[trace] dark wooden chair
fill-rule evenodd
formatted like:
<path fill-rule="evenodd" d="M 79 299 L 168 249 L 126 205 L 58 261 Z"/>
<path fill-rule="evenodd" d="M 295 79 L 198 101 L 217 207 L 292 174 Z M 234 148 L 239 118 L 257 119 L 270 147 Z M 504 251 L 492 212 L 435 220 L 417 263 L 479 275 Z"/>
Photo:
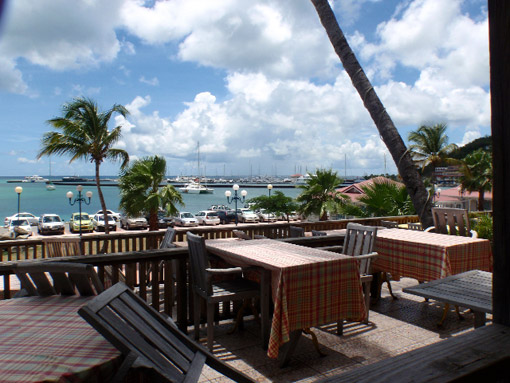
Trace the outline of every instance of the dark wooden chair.
<path fill-rule="evenodd" d="M 434 226 L 426 229 L 425 231 L 432 231 L 437 233 L 478 238 L 477 232 L 471 229 L 467 210 L 463 209 L 445 208 L 432 208 L 432 213 Z"/>
<path fill-rule="evenodd" d="M 122 382 L 131 369 L 135 369 L 147 377 L 147 381 L 156 382 L 198 382 L 204 364 L 206 364 L 234 381 L 243 383 L 254 382 L 251 378 L 229 366 L 217 358 L 201 346 L 190 339 L 176 327 L 171 318 L 165 318 L 134 293 L 124 284 L 120 282 L 101 294 L 77 312 L 123 354 L 125 358 L 113 381 Z"/>
<path fill-rule="evenodd" d="M 243 270 L 239 267 L 222 269 L 212 269 L 210 265 L 205 244 L 205 238 L 188 232 L 187 235 L 192 286 L 194 302 L 194 317 L 195 339 L 199 339 L 201 304 L 201 298 L 206 302 L 207 320 L 207 347 L 212 350 L 213 346 L 213 338 L 214 330 L 213 325 L 215 309 L 215 305 L 219 302 L 248 300 L 253 298 L 260 297 L 260 288 L 258 284 L 243 278 L 242 277 Z M 228 276 L 235 276 L 236 278 L 227 280 L 222 278 Z M 224 280 L 215 281 L 214 276 Z M 238 314 L 238 320 L 242 320 L 242 316 Z"/>
<path fill-rule="evenodd" d="M 399 228 L 399 223 L 395 221 L 381 220 L 380 223 L 380 225 L 386 228 Z"/>
<path fill-rule="evenodd" d="M 172 242 L 175 240 L 176 233 L 176 230 L 172 228 L 167 228 L 167 229 L 159 247 L 160 249 L 167 248 L 173 248 L 177 246 Z"/>
<path fill-rule="evenodd" d="M 305 232 L 304 228 L 299 227 L 290 225 L 292 226 L 289 226 L 289 236 L 292 238 L 303 237 L 305 236 Z"/>
<path fill-rule="evenodd" d="M 314 230 L 310 231 L 312 232 L 312 236 L 327 236 L 327 233 L 323 231 Z"/>
<path fill-rule="evenodd" d="M 364 293 L 365 304 L 367 313 L 367 317 L 364 323 L 368 323 L 368 318 L 370 306 L 370 286 L 374 276 L 371 273 L 371 260 L 379 254 L 373 251 L 377 232 L 377 227 L 368 226 L 352 223 L 348 223 L 342 253 L 343 254 L 355 257 L 358 261 L 360 275 Z M 337 333 L 342 334 L 343 332 L 343 322 L 342 320 L 338 322 Z"/>
<path fill-rule="evenodd" d="M 93 266 L 91 265 L 66 262 L 19 262 L 14 267 L 14 271 L 21 283 L 21 287 L 25 291 L 19 296 L 48 296 L 60 294 L 63 295 L 73 295 L 90 296 L 100 294 L 103 290 L 103 286 Z M 51 282 L 48 277 L 48 273 L 51 278 Z"/>

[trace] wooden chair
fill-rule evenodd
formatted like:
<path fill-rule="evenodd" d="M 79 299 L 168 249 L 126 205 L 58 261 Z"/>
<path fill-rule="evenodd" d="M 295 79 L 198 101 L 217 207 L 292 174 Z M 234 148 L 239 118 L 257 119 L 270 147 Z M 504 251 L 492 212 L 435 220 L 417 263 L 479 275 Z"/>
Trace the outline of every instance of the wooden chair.
<path fill-rule="evenodd" d="M 323 231 L 314 230 L 310 231 L 312 232 L 312 236 L 327 236 L 327 233 Z"/>
<path fill-rule="evenodd" d="M 159 247 L 160 249 L 167 248 L 173 248 L 177 246 L 172 242 L 175 240 L 176 233 L 176 230 L 172 228 L 167 228 L 167 229 L 164 236 L 162 241 L 161 242 Z"/>
<path fill-rule="evenodd" d="M 234 381 L 244 383 L 255 382 L 251 378 L 224 363 L 202 347 L 190 339 L 176 327 L 171 318 L 165 318 L 134 293 L 123 283 L 118 283 L 81 308 L 78 313 L 124 355 L 124 361 L 114 377 L 113 382 L 122 382 L 131 369 L 135 369 L 147 377 L 146 381 L 169 382 L 198 382 L 204 364 L 206 364 Z"/>
<path fill-rule="evenodd" d="M 91 265 L 66 262 L 21 262 L 14 265 L 14 270 L 21 284 L 21 288 L 25 290 L 26 295 L 31 296 L 48 296 L 60 294 L 63 295 L 73 295 L 77 294 L 83 296 L 97 295 L 103 291 L 103 286 L 93 266 Z M 51 276 L 52 283 L 48 277 L 48 274 Z"/>
<path fill-rule="evenodd" d="M 238 267 L 223 269 L 212 269 L 210 266 L 204 238 L 188 232 L 187 235 L 191 276 L 194 302 L 194 317 L 195 339 L 199 339 L 200 319 L 201 305 L 200 303 L 202 298 L 206 303 L 207 319 L 207 347 L 212 350 L 213 346 L 213 325 L 215 306 L 218 303 L 226 301 L 247 300 L 253 298 L 260 297 L 260 288 L 258 284 L 249 280 L 242 278 L 242 269 Z M 238 276 L 238 278 L 229 280 L 213 281 L 215 276 L 219 277 L 232 276 Z M 239 313 L 238 320 L 242 320 L 242 316 Z"/>
<path fill-rule="evenodd" d="M 356 257 L 359 263 L 359 270 L 364 293 L 365 304 L 367 313 L 367 317 L 364 323 L 368 323 L 368 318 L 370 306 L 370 285 L 373 279 L 373 275 L 371 273 L 371 260 L 379 254 L 373 252 L 377 231 L 377 227 L 365 226 L 353 223 L 348 223 L 343 248 L 342 254 Z M 343 320 L 339 320 L 337 326 L 337 333 L 341 335 L 343 332 Z"/>
<path fill-rule="evenodd" d="M 432 231 L 437 233 L 463 236 L 477 238 L 477 232 L 471 229 L 467 210 L 463 209 L 445 208 L 432 208 L 432 213 L 434 226 L 426 229 L 425 231 Z"/>
<path fill-rule="evenodd" d="M 295 226 L 289 226 L 289 236 L 292 238 L 303 237 L 305 236 L 305 232 L 304 228 L 299 227 Z"/>
<path fill-rule="evenodd" d="M 382 220 L 380 221 L 380 225 L 386 228 L 399 228 L 399 223 L 394 221 Z"/>
<path fill-rule="evenodd" d="M 45 255 L 49 258 L 81 255 L 80 242 L 80 237 L 52 237 L 50 238 L 43 238 L 42 240 L 45 251 Z"/>

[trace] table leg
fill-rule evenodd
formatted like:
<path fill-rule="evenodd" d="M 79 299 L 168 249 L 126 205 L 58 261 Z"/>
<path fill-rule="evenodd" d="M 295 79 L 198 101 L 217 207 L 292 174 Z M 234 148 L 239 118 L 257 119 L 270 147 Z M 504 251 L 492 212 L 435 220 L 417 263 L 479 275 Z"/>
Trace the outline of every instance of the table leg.
<path fill-rule="evenodd" d="M 298 330 L 295 330 L 289 333 L 289 342 L 288 342 L 282 346 L 282 350 L 280 352 L 281 358 L 280 363 L 280 367 L 282 368 L 287 366 L 293 353 L 296 348 L 302 333 L 302 329 Z"/>
<path fill-rule="evenodd" d="M 486 313 L 484 312 L 480 312 L 474 311 L 474 327 L 477 328 L 485 325 L 486 321 Z"/>
<path fill-rule="evenodd" d="M 261 308 L 261 322 L 262 344 L 264 350 L 267 350 L 269 341 L 270 331 L 270 322 L 269 318 L 270 304 L 270 295 L 271 277 L 271 273 L 269 270 L 261 269 L 261 300 L 260 304 Z"/>

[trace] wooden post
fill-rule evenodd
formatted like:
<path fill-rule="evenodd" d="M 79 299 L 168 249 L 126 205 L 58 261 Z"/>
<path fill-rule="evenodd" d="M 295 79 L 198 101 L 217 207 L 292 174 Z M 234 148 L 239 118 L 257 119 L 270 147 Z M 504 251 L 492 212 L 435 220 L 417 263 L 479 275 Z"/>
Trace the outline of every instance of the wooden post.
<path fill-rule="evenodd" d="M 493 169 L 494 174 L 493 189 L 494 245 L 493 303 L 494 322 L 510 326 L 510 282 L 508 278 L 510 274 L 510 204 L 507 199 L 510 194 L 510 70 L 508 64 L 510 60 L 510 1 L 489 0 L 489 24 L 490 68 L 491 104 L 492 113 Z"/>

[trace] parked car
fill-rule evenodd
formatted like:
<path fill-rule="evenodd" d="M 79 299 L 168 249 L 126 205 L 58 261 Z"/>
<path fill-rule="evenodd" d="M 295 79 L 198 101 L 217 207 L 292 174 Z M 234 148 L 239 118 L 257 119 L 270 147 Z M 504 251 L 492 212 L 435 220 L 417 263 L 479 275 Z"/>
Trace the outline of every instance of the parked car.
<path fill-rule="evenodd" d="M 73 213 L 69 222 L 69 228 L 72 233 L 79 232 L 80 230 L 80 225 L 81 227 L 81 231 L 84 232 L 92 232 L 94 228 L 93 222 L 88 214 L 89 213 L 81 213 L 81 217 L 79 213 Z"/>
<path fill-rule="evenodd" d="M 40 216 L 38 226 L 38 230 L 40 234 L 64 234 L 65 229 L 64 224 L 59 216 L 55 214 L 44 214 Z"/>
<path fill-rule="evenodd" d="M 4 226 L 7 227 L 9 226 L 11 220 L 16 219 L 26 219 L 29 223 L 30 225 L 37 226 L 40 218 L 30 213 L 24 212 L 21 213 L 17 214 L 17 213 L 4 219 Z"/>
<path fill-rule="evenodd" d="M 220 223 L 220 219 L 217 211 L 199 211 L 195 216 L 199 225 L 219 225 Z"/>
<path fill-rule="evenodd" d="M 120 220 L 121 216 L 121 213 L 115 212 L 111 210 L 107 209 L 106 211 L 107 215 L 111 216 L 116 222 Z M 92 214 L 94 216 L 99 214 L 103 215 L 103 210 L 98 210 L 96 213 Z"/>
<path fill-rule="evenodd" d="M 290 213 L 288 218 L 290 222 L 291 221 L 295 221 L 299 220 L 299 216 L 297 212 L 294 211 Z M 287 215 L 283 214 L 279 216 L 278 219 L 279 220 L 287 221 Z"/>
<path fill-rule="evenodd" d="M 107 218 L 106 222 L 104 219 L 104 215 L 105 214 L 101 213 L 100 214 L 96 214 L 93 218 L 93 222 L 95 230 L 98 231 L 105 231 L 106 225 L 108 225 L 109 230 L 112 231 L 116 231 L 117 228 L 116 221 L 112 216 L 108 215 L 107 214 Z"/>
<path fill-rule="evenodd" d="M 235 222 L 236 215 L 235 211 L 231 210 L 218 210 L 217 212 L 220 220 L 220 224 L 227 224 L 233 222 Z"/>
<path fill-rule="evenodd" d="M 158 228 L 164 228 L 173 227 L 174 225 L 174 218 L 166 215 L 167 214 L 163 211 L 158 211 L 157 215 L 158 219 Z M 147 214 L 145 218 L 149 224 L 150 221 L 150 216 Z"/>
<path fill-rule="evenodd" d="M 26 218 L 22 218 L 18 219 L 14 219 L 10 220 L 8 227 L 8 231 L 9 235 L 11 238 L 15 238 L 20 235 L 25 235 L 29 236 L 33 234 L 31 228 L 31 226 L 29 222 Z"/>
<path fill-rule="evenodd" d="M 189 212 L 180 212 L 174 219 L 174 221 L 175 225 L 180 226 L 195 226 L 199 225 L 197 220 L 193 214 Z"/>
<path fill-rule="evenodd" d="M 243 223 L 252 222 L 254 223 L 259 222 L 259 218 L 257 214 L 256 214 L 251 210 L 247 208 L 242 208 L 237 210 L 238 221 Z"/>
<path fill-rule="evenodd" d="M 263 222 L 274 222 L 276 221 L 276 217 L 275 214 L 269 212 L 264 209 L 259 209 L 261 210 L 256 211 L 256 213 L 258 216 L 260 221 Z"/>
<path fill-rule="evenodd" d="M 148 227 L 148 222 L 146 218 L 144 217 L 131 217 L 123 215 L 121 215 L 120 222 L 120 227 L 124 229 L 130 230 L 131 229 L 147 229 Z"/>

